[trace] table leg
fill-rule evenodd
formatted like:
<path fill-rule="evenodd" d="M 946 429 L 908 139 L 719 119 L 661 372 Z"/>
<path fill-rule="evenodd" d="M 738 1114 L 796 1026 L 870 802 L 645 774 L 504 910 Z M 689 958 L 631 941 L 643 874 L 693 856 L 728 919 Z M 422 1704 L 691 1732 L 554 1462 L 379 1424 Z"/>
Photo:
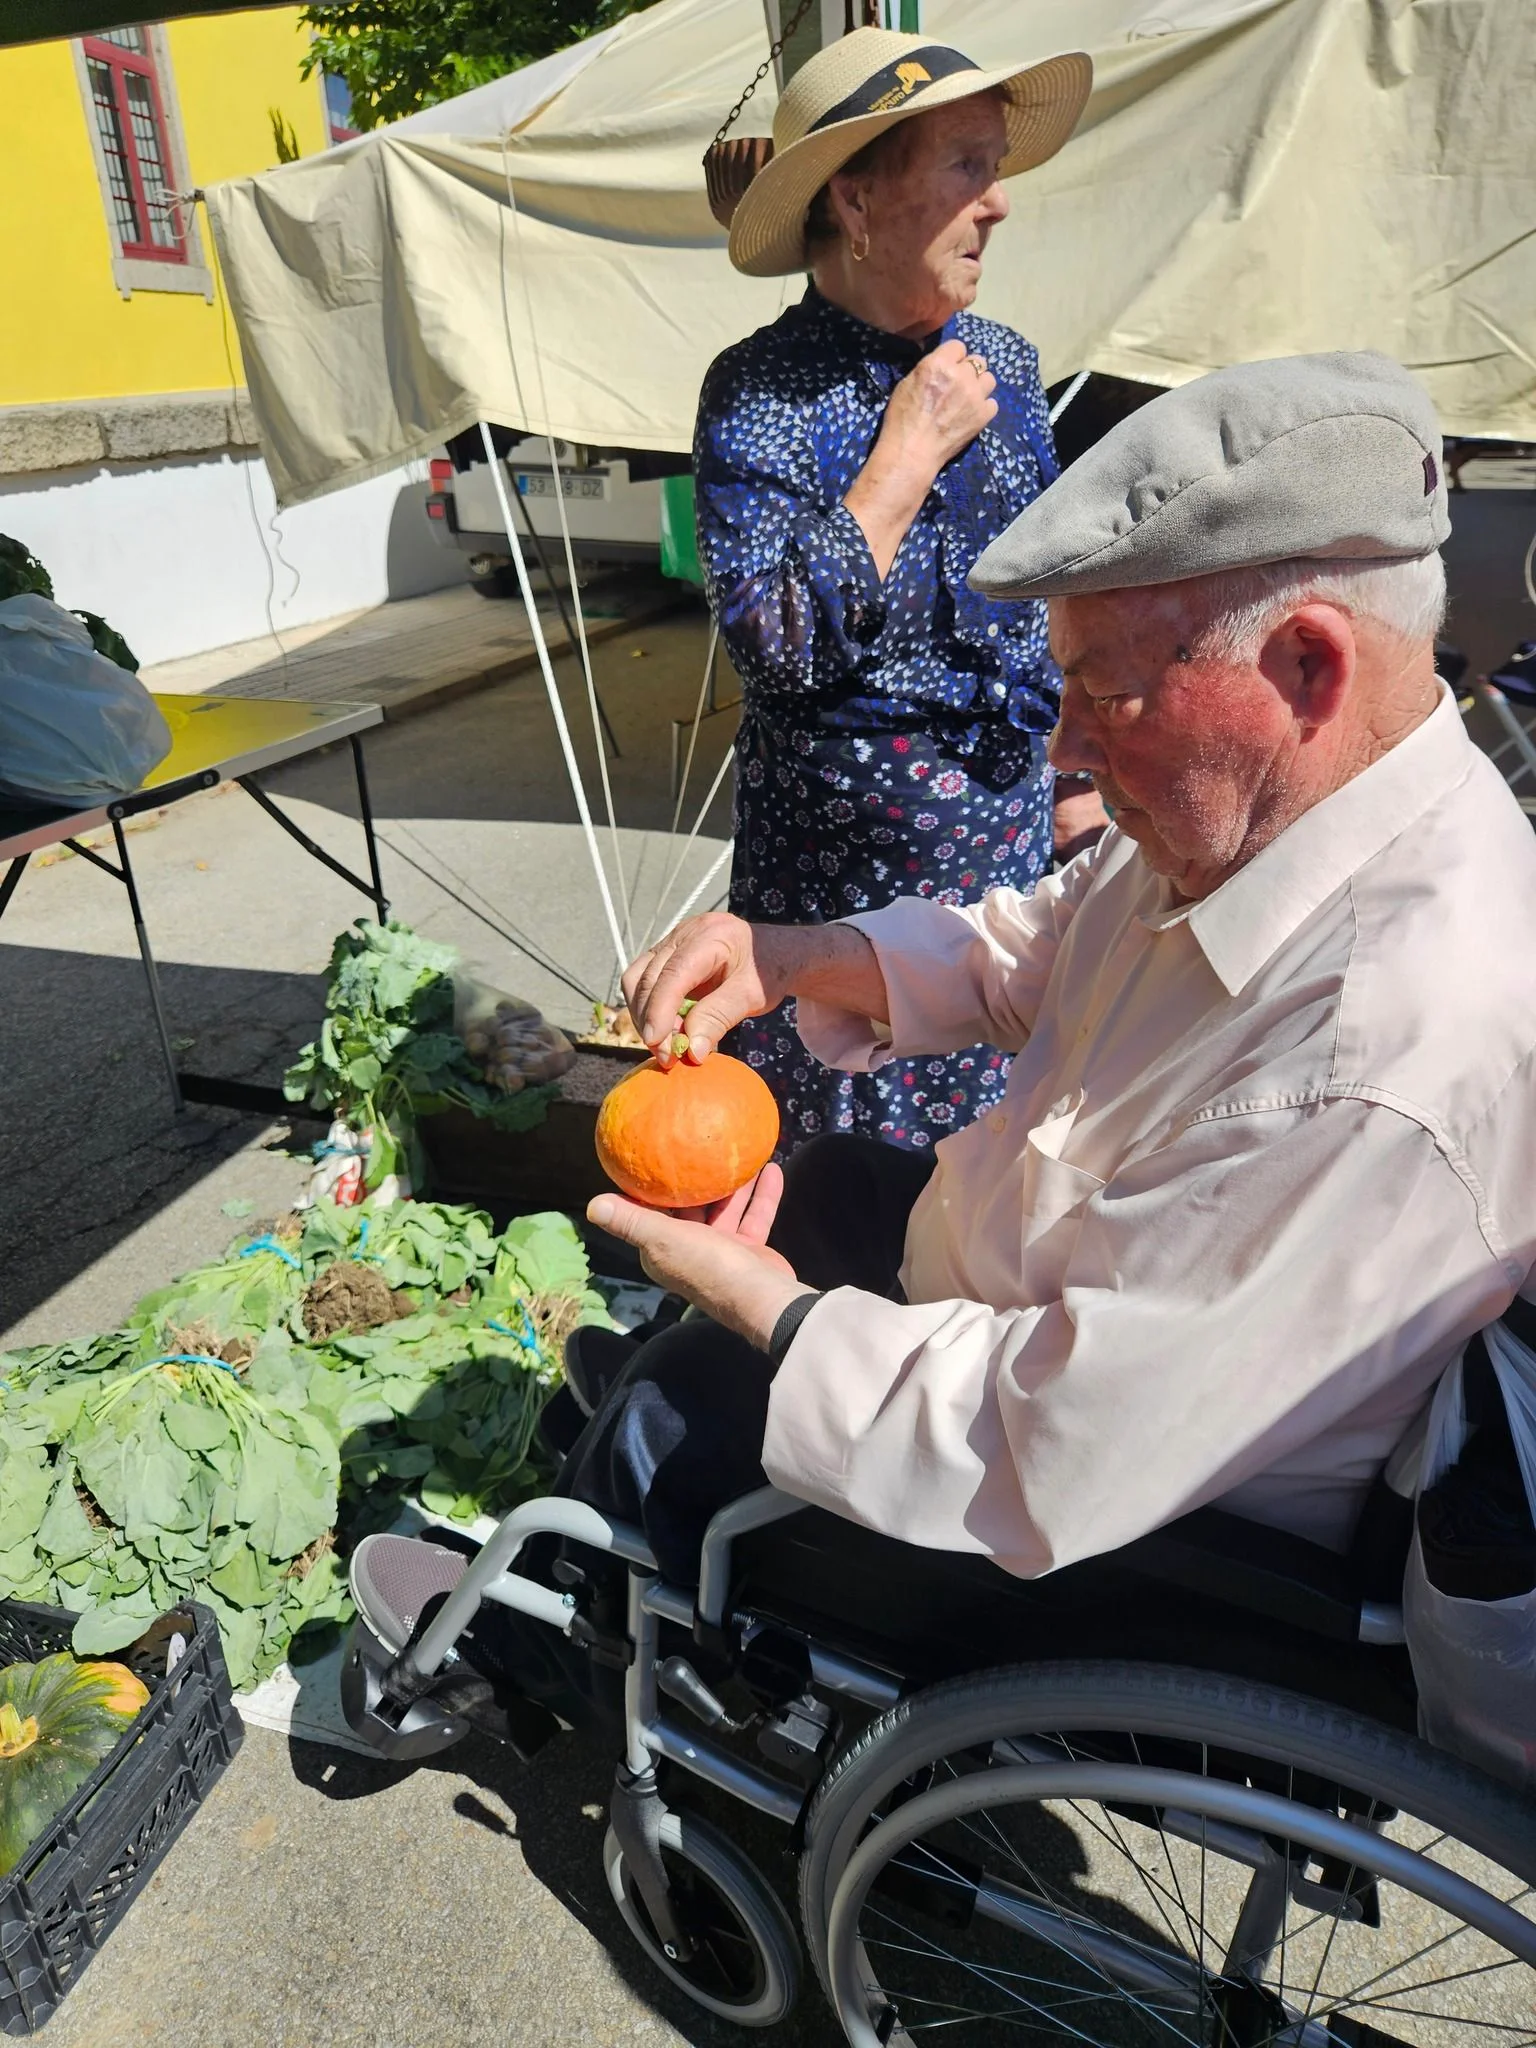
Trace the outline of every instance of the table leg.
<path fill-rule="evenodd" d="M 3 882 L 0 882 L 0 918 L 3 916 L 19 884 L 30 857 L 28 854 L 21 854 L 11 860 Z"/>
<path fill-rule="evenodd" d="M 132 917 L 175 1111 L 180 1114 L 185 1108 L 175 1056 L 166 1021 L 156 967 L 142 913 L 129 855 L 121 823 L 114 819 L 112 825 L 117 854 L 121 865 L 120 878 L 127 890 Z"/>
<path fill-rule="evenodd" d="M 390 907 L 384 893 L 378 856 L 374 821 L 360 735 L 352 734 L 350 741 L 353 757 L 361 820 L 363 824 L 373 886 L 372 893 L 380 924 L 387 922 Z"/>

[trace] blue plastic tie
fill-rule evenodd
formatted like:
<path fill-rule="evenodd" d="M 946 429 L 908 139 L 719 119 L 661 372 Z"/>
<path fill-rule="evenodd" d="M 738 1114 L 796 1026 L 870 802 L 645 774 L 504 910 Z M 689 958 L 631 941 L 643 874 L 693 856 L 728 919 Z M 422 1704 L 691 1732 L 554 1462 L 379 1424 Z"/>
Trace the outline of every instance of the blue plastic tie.
<path fill-rule="evenodd" d="M 265 1235 L 249 1242 L 239 1253 L 242 1258 L 249 1257 L 259 1252 L 271 1252 L 296 1271 L 302 1271 L 302 1261 L 271 1235 Z"/>
<path fill-rule="evenodd" d="M 486 1327 L 493 1331 L 511 1337 L 526 1350 L 531 1350 L 537 1353 L 539 1349 L 536 1333 L 526 1334 L 515 1329 L 496 1318 L 487 1318 Z M 519 1303 L 528 1331 L 533 1333 L 533 1327 L 525 1306 Z"/>
<path fill-rule="evenodd" d="M 156 1364 L 172 1363 L 203 1364 L 217 1367 L 238 1378 L 238 1371 L 236 1367 L 224 1359 L 206 1354 L 184 1354 L 165 1354 L 152 1362 Z"/>

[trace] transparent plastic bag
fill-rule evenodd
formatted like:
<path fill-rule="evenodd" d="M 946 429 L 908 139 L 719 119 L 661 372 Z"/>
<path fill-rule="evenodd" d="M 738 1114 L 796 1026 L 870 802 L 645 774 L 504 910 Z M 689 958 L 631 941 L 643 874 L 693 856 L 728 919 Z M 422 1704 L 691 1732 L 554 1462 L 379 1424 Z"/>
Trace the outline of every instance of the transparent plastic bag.
<path fill-rule="evenodd" d="M 454 1025 L 470 1056 L 482 1072 L 487 1083 L 507 1094 L 519 1093 L 523 1088 L 557 1080 L 575 1063 L 576 1051 L 562 1031 L 546 1022 L 536 1005 L 458 972 L 454 975 Z"/>
<path fill-rule="evenodd" d="M 1536 1589 L 1504 1598 L 1482 1600 L 1451 1595 L 1430 1581 L 1417 1518 L 1405 1581 L 1404 1608 L 1407 1640 L 1419 1696 L 1420 1729 L 1425 1738 L 1517 1786 L 1536 1791 Z M 1528 1506 L 1536 1517 L 1536 1356 L 1499 1322 L 1482 1334 L 1505 1409 Z M 1460 1461 L 1469 1437 L 1461 1359 L 1442 1378 L 1430 1411 L 1419 1488 L 1420 1497 Z"/>
<path fill-rule="evenodd" d="M 171 749 L 171 732 L 151 695 L 132 673 L 97 653 L 85 623 L 41 595 L 27 594 L 0 602 L 0 786 L 7 794 L 45 803 L 94 804 L 136 790 Z"/>

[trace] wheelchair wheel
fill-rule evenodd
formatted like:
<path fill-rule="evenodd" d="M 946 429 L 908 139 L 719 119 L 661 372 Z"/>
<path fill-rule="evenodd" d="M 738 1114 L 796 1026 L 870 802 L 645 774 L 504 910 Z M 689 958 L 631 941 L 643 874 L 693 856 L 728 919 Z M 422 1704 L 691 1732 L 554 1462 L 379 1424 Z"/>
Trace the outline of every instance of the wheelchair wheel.
<path fill-rule="evenodd" d="M 717 2016 L 741 2026 L 766 2027 L 785 2019 L 798 1998 L 800 1975 L 799 1946 L 788 1914 L 753 1864 L 706 1822 L 673 1810 L 661 1822 L 662 1857 L 670 1879 L 704 1933 L 698 1954 L 683 1963 L 666 1956 L 644 1903 L 628 1871 L 618 1839 L 610 1829 L 604 1843 L 604 1865 L 612 1895 L 626 1924 L 657 1969 L 697 2004 Z"/>
<path fill-rule="evenodd" d="M 1104 1662 L 1027 1666 L 933 1688 L 883 1715 L 831 1767 L 809 1812 L 801 1875 L 802 1918 L 817 1968 L 834 2001 L 861 1985 L 862 2010 L 843 2020 L 857 2042 L 923 2033 L 1198 2048 L 1461 2048 L 1468 2039 L 1531 2048 L 1536 2028 L 1536 1807 L 1411 1737 L 1282 1690 L 1178 1668 Z M 1020 1769 L 1093 1771 L 1070 1792 L 1017 1794 Z M 939 1816 L 923 1800 L 960 1802 Z"/>

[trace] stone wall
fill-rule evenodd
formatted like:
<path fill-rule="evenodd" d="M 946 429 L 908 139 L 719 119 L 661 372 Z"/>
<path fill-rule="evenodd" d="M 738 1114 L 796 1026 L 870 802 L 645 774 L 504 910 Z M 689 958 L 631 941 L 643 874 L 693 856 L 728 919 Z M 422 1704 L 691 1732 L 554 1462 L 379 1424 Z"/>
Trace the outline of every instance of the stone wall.
<path fill-rule="evenodd" d="M 41 405 L 0 407 L 0 478 L 113 463 L 147 463 L 178 456 L 250 451 L 258 445 L 255 424 L 244 390 L 236 392 L 195 392 Z"/>

